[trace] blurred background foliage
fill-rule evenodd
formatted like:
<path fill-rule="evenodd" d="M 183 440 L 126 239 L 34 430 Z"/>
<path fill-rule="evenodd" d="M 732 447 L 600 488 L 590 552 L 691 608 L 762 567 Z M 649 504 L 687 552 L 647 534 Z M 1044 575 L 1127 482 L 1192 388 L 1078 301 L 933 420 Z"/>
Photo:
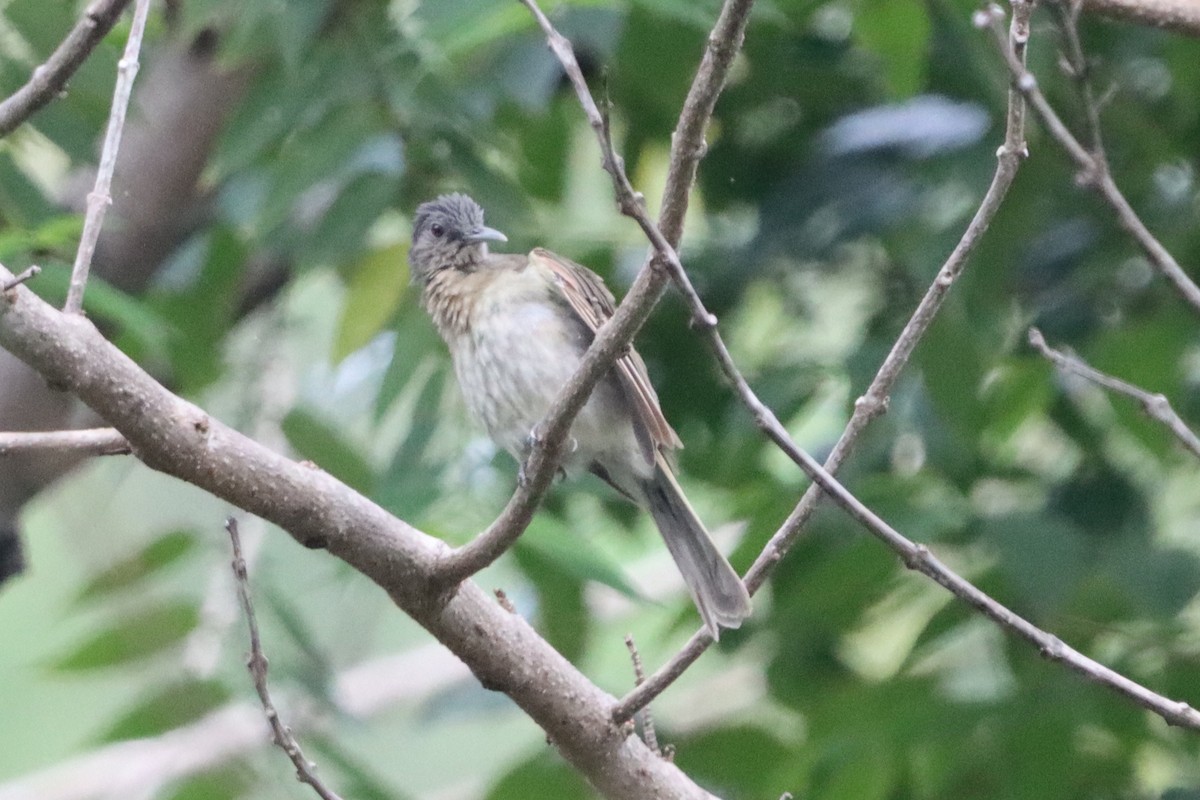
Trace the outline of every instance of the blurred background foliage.
<path fill-rule="evenodd" d="M 256 438 L 313 461 L 418 527 L 457 545 L 485 526 L 512 489 L 516 467 L 468 423 L 442 348 L 409 286 L 405 256 L 412 208 L 443 190 L 471 192 L 517 252 L 543 244 L 591 266 L 621 295 L 647 252 L 638 229 L 616 213 L 591 133 L 526 11 L 510 0 L 305 0 L 293 3 L 174 0 L 152 16 L 139 92 L 175 49 L 202 51 L 238 80 L 230 112 L 209 148 L 165 153 L 198 161 L 201 193 L 145 287 L 93 280 L 87 308 L 123 348 L 177 389 Z M 1200 425 L 1200 327 L 1033 123 L 1031 153 L 1000 214 L 842 478 L 866 503 L 1000 600 L 1091 656 L 1175 699 L 1200 704 L 1200 468 L 1131 404 L 1057 375 L 1023 343 L 1030 324 L 1105 370 L 1167 395 L 1193 427 Z M 762 0 L 716 113 L 683 244 L 685 261 L 751 383 L 806 448 L 822 457 L 983 195 L 1002 136 L 1006 77 L 965 0 Z M 903 566 L 837 511 L 822 510 L 756 602 L 756 615 L 656 703 L 658 730 L 686 771 L 724 798 L 893 798 L 1200 798 L 1199 741 L 1039 657 Z M 114 742 L 195 730 L 215 713 L 252 700 L 218 503 L 124 459 L 88 463 L 24 509 L 28 570 L 0 593 L 0 798 L 14 798 L 20 780 L 77 766 L 85 755 Z M 508 798 L 591 796 L 518 710 L 428 654 L 437 647 L 358 574 L 247 523 L 273 685 L 326 778 L 347 797 Z M 479 579 L 504 591 L 557 647 L 612 693 L 633 684 L 622 635 L 632 629 L 650 669 L 665 661 L 698 623 L 649 521 L 589 479 L 560 484 L 514 553 Z M 1148 224 L 1184 266 L 1200 264 L 1200 44 L 1174 34 L 1084 17 L 1114 174 Z M 669 295 L 638 340 L 667 413 L 687 445 L 680 458 L 688 495 L 744 569 L 797 501 L 807 481 L 757 434 Z M 663 179 L 672 126 L 718 8 L 713 0 L 548 3 L 597 89 L 609 92 L 619 149 L 653 209 Z M 47 269 L 32 287 L 60 297 L 80 225 L 69 189 L 94 160 L 127 19 L 48 108 L 0 144 L 0 259 L 13 271 L 35 261 Z M 307 797 L 264 739 L 121 795 L 178 799 Z M 15 89 L 75 21 L 79 4 L 12 0 L 4 5 L 0 91 Z M 1048 15 L 1037 15 L 1029 59 L 1053 103 L 1074 123 L 1081 118 Z M 370 710 L 344 701 L 347 672 L 397 654 L 414 657 Z M 39 797 L 104 797 L 105 781 L 80 781 L 79 791 Z M 133 175 L 147 157 L 129 143 L 122 169 Z M 118 195 L 114 224 L 146 197 Z M 248 275 L 264 263 L 270 280 L 251 291 Z"/>

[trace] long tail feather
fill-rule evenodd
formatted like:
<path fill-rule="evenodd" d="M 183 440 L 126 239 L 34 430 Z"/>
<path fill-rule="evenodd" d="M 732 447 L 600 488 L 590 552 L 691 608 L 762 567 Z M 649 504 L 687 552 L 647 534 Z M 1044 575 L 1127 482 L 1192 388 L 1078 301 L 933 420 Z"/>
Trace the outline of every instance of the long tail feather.
<path fill-rule="evenodd" d="M 751 612 L 750 596 L 740 578 L 718 549 L 684 495 L 665 460 L 659 454 L 654 476 L 642 483 L 647 505 L 673 558 L 682 574 L 704 622 L 714 639 L 719 638 L 720 628 L 737 628 Z"/>

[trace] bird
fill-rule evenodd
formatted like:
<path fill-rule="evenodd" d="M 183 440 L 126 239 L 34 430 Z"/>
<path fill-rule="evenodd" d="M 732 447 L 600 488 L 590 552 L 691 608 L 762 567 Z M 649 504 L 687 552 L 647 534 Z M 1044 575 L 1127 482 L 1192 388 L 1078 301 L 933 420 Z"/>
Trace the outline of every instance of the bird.
<path fill-rule="evenodd" d="M 493 441 L 522 464 L 554 399 L 575 371 L 599 328 L 613 315 L 615 299 L 599 276 L 587 268 L 539 246 L 526 255 L 489 253 L 489 244 L 507 242 L 506 235 L 485 225 L 483 208 L 466 194 L 452 193 L 421 204 L 415 213 L 408 259 L 412 282 L 421 287 L 421 302 L 449 350 L 455 374 L 468 410 L 485 428 Z M 722 628 L 737 628 L 751 613 L 751 601 L 744 583 L 717 547 L 683 492 L 666 455 L 683 445 L 663 413 L 641 356 L 630 346 L 598 384 L 572 425 L 561 468 L 569 474 L 589 470 L 626 498 L 649 511 L 686 584 L 708 632 L 717 640 Z"/>

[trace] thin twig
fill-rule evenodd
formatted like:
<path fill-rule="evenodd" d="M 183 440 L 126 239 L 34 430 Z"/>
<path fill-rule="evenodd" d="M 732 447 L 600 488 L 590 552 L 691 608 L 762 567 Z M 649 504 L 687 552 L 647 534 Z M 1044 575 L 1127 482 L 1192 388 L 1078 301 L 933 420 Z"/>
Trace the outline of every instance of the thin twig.
<path fill-rule="evenodd" d="M 1105 162 L 1093 156 L 1071 132 L 1051 106 L 1039 87 L 1036 77 L 1029 71 L 1005 35 L 1001 22 L 1004 13 L 994 4 L 980 15 L 989 21 L 995 43 L 1010 71 L 1014 85 L 1041 120 L 1053 139 L 1064 149 L 1079 169 L 1079 182 L 1099 194 L 1114 211 L 1119 226 L 1129 234 L 1146 255 L 1151 263 L 1175 288 L 1194 312 L 1200 314 L 1200 287 L 1191 279 L 1174 258 L 1149 230 L 1117 186 Z"/>
<path fill-rule="evenodd" d="M 452 587 L 496 560 L 520 537 L 552 481 L 572 422 L 596 385 L 625 350 L 656 305 L 669 276 L 651 259 L 645 264 L 611 319 L 599 330 L 571 380 L 563 388 L 538 429 L 539 436 L 522 469 L 525 477 L 499 516 L 476 539 L 446 555 L 439 570 L 439 583 Z M 690 188 L 702 150 L 703 134 L 736 52 L 741 46 L 752 0 L 727 0 L 708 39 L 704 55 L 683 108 L 673 145 L 667 185 L 664 191 L 663 224 L 680 236 Z M 595 117 L 588 116 L 594 126 L 603 126 L 599 111 L 591 99 L 567 40 L 555 32 L 550 44 L 578 89 L 582 85 Z M 550 24 L 535 4 L 526 4 L 544 29 Z M 610 150 L 606 158 L 617 158 Z"/>
<path fill-rule="evenodd" d="M 648 706 L 639 711 L 637 715 L 641 724 L 644 742 L 653 750 L 661 755 L 662 751 L 658 742 L 652 714 Z M 645 673 L 641 657 L 632 634 L 626 634 L 625 643 L 629 652 L 635 675 L 635 685 L 640 686 L 645 680 Z"/>
<path fill-rule="evenodd" d="M 231 541 L 233 552 L 232 566 L 239 598 L 247 620 L 251 649 L 247 664 L 276 744 L 284 751 L 295 766 L 298 780 L 311 786 L 323 800 L 341 800 L 340 796 L 326 787 L 314 771 L 315 765 L 307 760 L 289 727 L 284 724 L 270 696 L 267 684 L 268 661 L 263 652 L 256 617 L 250 592 L 246 563 L 242 551 L 237 521 L 233 516 L 226 519 L 225 526 Z"/>
<path fill-rule="evenodd" d="M 94 187 L 88 196 L 84 227 L 73 268 L 64 310 L 69 313 L 81 313 L 85 286 L 107 208 L 112 203 L 111 186 L 133 84 L 139 68 L 139 55 L 151 0 L 137 0 L 132 23 L 124 53 L 119 63 L 111 110 Z"/>
<path fill-rule="evenodd" d="M 44 432 L 0 432 L 0 457 L 33 452 L 67 453 L 98 456 L 128 454 L 132 452 L 124 436 L 111 427 L 97 429 L 67 430 Z"/>
<path fill-rule="evenodd" d="M 686 98 L 673 134 L 668 168 L 658 221 L 658 225 L 667 241 L 678 248 L 683 232 L 683 225 L 699 163 L 707 151 L 705 133 L 735 57 L 742 47 L 753 0 L 727 0 L 706 42 L 706 48 Z"/>
<path fill-rule="evenodd" d="M 1082 11 L 1082 0 L 1051 0 L 1049 5 L 1055 13 L 1062 41 L 1063 65 L 1074 82 L 1083 107 L 1087 133 L 1092 157 L 1108 169 L 1098 105 L 1091 82 L 1091 67 L 1084 53 L 1078 29 L 1079 17 Z"/>
<path fill-rule="evenodd" d="M 0 284 L 0 294 L 5 293 L 27 282 L 41 273 L 41 267 L 36 265 L 32 265 L 11 279 Z"/>
<path fill-rule="evenodd" d="M 927 331 L 951 288 L 966 267 L 972 254 L 996 215 L 1027 153 L 1024 130 L 1025 106 L 1016 90 L 1009 91 L 1005 141 L 998 150 L 996 171 L 976 213 L 902 331 L 865 392 L 855 402 L 852 416 L 826 460 L 823 467 L 831 474 L 835 474 L 853 450 L 863 432 L 871 422 L 886 411 L 890 393 L 916 346 Z M 793 511 L 767 544 L 745 576 L 747 587 L 753 594 L 763 585 L 774 567 L 792 547 L 824 496 L 821 486 L 815 482 L 806 491 Z M 643 684 L 625 696 L 617 706 L 614 717 L 622 722 L 667 688 L 713 643 L 711 637 L 703 627 L 696 632 L 678 653 Z M 1015 2 L 1010 34 L 1013 44 L 1023 59 L 1029 35 L 1030 2 Z M 769 421 L 754 413 L 760 427 Z"/>
<path fill-rule="evenodd" d="M 1064 372 L 1076 375 L 1113 392 L 1129 397 L 1139 404 L 1147 415 L 1167 427 L 1179 442 L 1195 456 L 1200 457 L 1200 439 L 1173 409 L 1168 399 L 1162 393 L 1151 393 L 1135 385 L 1095 369 L 1081 359 L 1050 347 L 1046 342 L 1041 332 L 1036 328 L 1030 328 L 1028 335 L 1030 344 L 1043 356 Z"/>
<path fill-rule="evenodd" d="M 45 62 L 34 69 L 29 81 L 0 103 L 0 136 L 7 135 L 63 91 L 69 78 L 75 73 L 95 47 L 111 29 L 130 0 L 98 0 L 88 6 L 80 20 Z"/>

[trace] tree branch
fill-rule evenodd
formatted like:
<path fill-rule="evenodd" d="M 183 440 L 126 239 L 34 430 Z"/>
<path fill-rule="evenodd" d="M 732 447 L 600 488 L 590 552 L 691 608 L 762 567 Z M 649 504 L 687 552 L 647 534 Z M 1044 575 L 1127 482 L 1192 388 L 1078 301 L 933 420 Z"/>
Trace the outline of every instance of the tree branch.
<path fill-rule="evenodd" d="M 0 285 L 0 294 L 6 293 L 17 286 L 25 283 L 39 275 L 42 268 L 36 265 L 32 265 L 9 280 Z"/>
<path fill-rule="evenodd" d="M 178 477 L 279 526 L 308 547 L 324 547 L 382 587 L 398 605 L 464 662 L 485 687 L 504 692 L 541 726 L 566 759 L 607 796 L 617 798 L 703 798 L 709 796 L 676 767 L 661 760 L 636 738 L 612 723 L 610 710 L 616 699 L 596 687 L 539 636 L 521 617 L 507 612 L 473 582 L 464 582 L 450 598 L 438 598 L 434 580 L 447 546 L 403 522 L 322 471 L 288 460 L 213 419 L 194 405 L 170 393 L 102 336 L 84 316 L 58 312 L 21 286 L 0 299 L 0 344 L 56 384 L 75 394 L 125 436 L 139 458 L 153 469 Z M 12 276 L 0 267 L 0 282 Z"/>
<path fill-rule="evenodd" d="M 123 55 L 119 63 L 109 119 L 94 188 L 88 196 L 84 225 L 71 276 L 64 310 L 70 313 L 82 313 L 83 295 L 95 250 L 108 206 L 112 203 L 111 186 L 133 84 L 139 68 L 139 55 L 148 13 L 150 0 L 137 0 L 132 25 Z"/>
<path fill-rule="evenodd" d="M 1047 130 L 1078 166 L 1080 183 L 1098 193 L 1114 211 L 1118 224 L 1133 238 L 1152 264 L 1175 288 L 1194 312 L 1200 314 L 1200 289 L 1144 224 L 1117 186 L 1104 160 L 1093 155 L 1075 137 L 1050 105 L 1038 85 L 1037 79 L 1027 68 L 1005 35 L 1000 22 L 1003 18 L 1003 11 L 993 3 L 986 11 L 979 12 L 980 17 L 993 32 L 996 45 L 1009 69 L 1014 85 L 1044 124 Z"/>
<path fill-rule="evenodd" d="M 886 411 L 890 393 L 916 346 L 928 329 L 954 283 L 965 269 L 971 255 L 991 224 L 1015 178 L 1021 162 L 1027 155 L 1024 128 L 1025 106 L 1016 90 L 1009 90 L 1005 139 L 998 151 L 996 171 L 979 207 L 955 248 L 942 266 L 863 395 L 856 400 L 851 418 L 826 460 L 823 469 L 834 475 L 853 450 L 861 434 L 872 421 Z M 747 587 L 753 594 L 763 585 L 774 567 L 792 547 L 824 496 L 821 485 L 815 481 L 806 491 L 793 511 L 767 544 L 746 574 Z M 700 629 L 671 660 L 623 698 L 615 712 L 616 720 L 625 720 L 663 691 L 703 654 L 713 640 L 704 629 Z M 1028 39 L 1032 3 L 1020 1 L 1013 3 L 1014 12 L 1009 35 L 1016 50 L 1023 59 Z M 774 418 L 762 416 L 752 407 L 757 422 L 761 428 Z"/>
<path fill-rule="evenodd" d="M 1113 392 L 1129 397 L 1139 404 L 1147 415 L 1167 427 L 1179 442 L 1195 456 L 1200 457 L 1200 439 L 1173 409 L 1168 399 L 1162 393 L 1151 393 L 1135 385 L 1095 369 L 1081 359 L 1050 347 L 1039 329 L 1031 327 L 1028 334 L 1029 342 L 1040 354 L 1064 372 L 1076 375 Z"/>
<path fill-rule="evenodd" d="M 597 383 L 608 372 L 652 312 L 668 279 L 666 271 L 657 268 L 655 260 L 649 258 L 611 319 L 597 333 L 574 376 L 562 390 L 538 429 L 539 437 L 521 470 L 525 478 L 499 516 L 475 539 L 446 556 L 439 570 L 439 582 L 449 588 L 497 560 L 522 534 L 553 479 L 571 424 Z M 726 0 L 712 32 L 680 116 L 672 146 L 668 178 L 664 193 L 662 219 L 678 242 L 697 164 L 703 153 L 703 135 L 736 52 L 740 49 L 753 0 Z M 590 106 L 589 121 L 600 134 L 604 123 L 576 62 L 569 42 L 555 31 L 535 3 L 525 3 L 540 23 L 582 102 L 585 95 Z M 616 163 L 619 159 L 608 144 L 605 163 Z M 627 198 L 637 197 L 626 179 Z"/>
<path fill-rule="evenodd" d="M 322 800 L 343 800 L 338 794 L 327 787 L 315 773 L 315 765 L 305 757 L 291 730 L 282 720 L 271 697 L 267 683 L 268 660 L 264 654 L 250 590 L 247 566 L 242 550 L 237 521 L 232 515 L 226 521 L 226 529 L 230 537 L 233 554 L 232 567 L 239 600 L 247 621 L 251 650 L 247 665 L 276 745 L 282 749 L 295 766 L 297 780 L 312 787 Z"/>
<path fill-rule="evenodd" d="M 112 428 L 68 430 L 45 432 L 0 432 L 0 457 L 32 452 L 65 453 L 87 456 L 122 455 L 132 453 L 129 444 L 119 432 Z"/>
<path fill-rule="evenodd" d="M 14 130 L 34 113 L 46 105 L 63 90 L 70 77 L 75 73 L 95 47 L 111 29 L 130 0 L 96 0 L 85 11 L 84 15 L 45 63 L 35 68 L 28 82 L 10 96 L 0 103 L 0 136 L 6 135 Z"/>
<path fill-rule="evenodd" d="M 1200 37 L 1200 4 L 1192 0 L 1081 0 L 1088 11 L 1124 21 L 1166 29 L 1177 33 L 1194 37 Z"/>

